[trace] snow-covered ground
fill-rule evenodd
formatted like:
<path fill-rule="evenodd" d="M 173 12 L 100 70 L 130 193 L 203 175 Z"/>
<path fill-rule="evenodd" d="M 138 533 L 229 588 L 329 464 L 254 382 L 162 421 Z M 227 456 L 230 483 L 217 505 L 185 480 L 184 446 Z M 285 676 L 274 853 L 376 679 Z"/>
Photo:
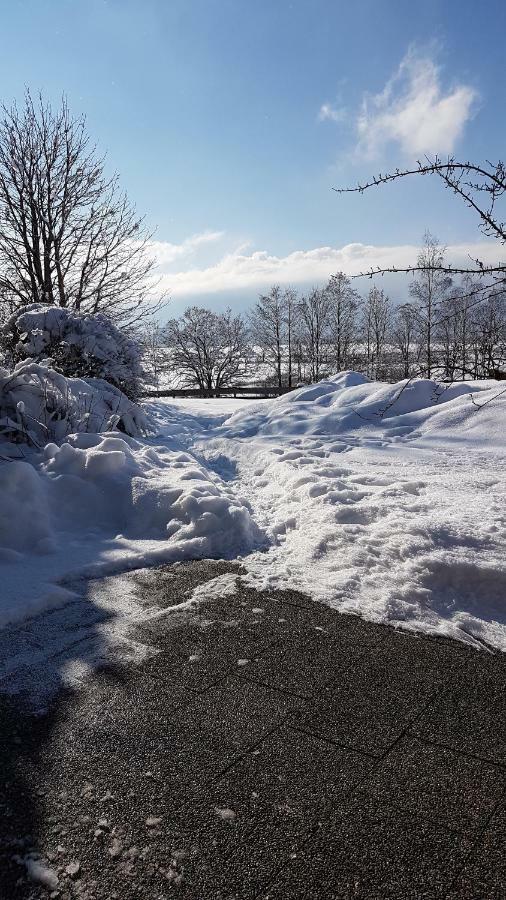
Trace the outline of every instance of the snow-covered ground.
<path fill-rule="evenodd" d="M 504 464 L 506 453 L 506 396 L 494 382 L 456 384 L 444 388 L 429 380 L 383 386 L 351 372 L 270 401 L 188 400 L 159 402 L 150 408 L 159 433 L 154 438 L 136 439 L 115 433 L 75 435 L 60 447 L 50 443 L 41 456 L 0 464 L 0 559 L 1 585 L 0 624 L 20 622 L 28 616 L 63 605 L 69 616 L 82 591 L 82 578 L 99 578 L 160 563 L 192 558 L 241 558 L 250 583 L 262 588 L 289 587 L 299 589 L 340 609 L 376 621 L 506 649 L 506 517 Z M 94 581 L 86 596 L 116 621 L 108 635 L 120 635 L 123 649 L 129 624 L 155 612 L 133 601 L 127 578 Z"/>

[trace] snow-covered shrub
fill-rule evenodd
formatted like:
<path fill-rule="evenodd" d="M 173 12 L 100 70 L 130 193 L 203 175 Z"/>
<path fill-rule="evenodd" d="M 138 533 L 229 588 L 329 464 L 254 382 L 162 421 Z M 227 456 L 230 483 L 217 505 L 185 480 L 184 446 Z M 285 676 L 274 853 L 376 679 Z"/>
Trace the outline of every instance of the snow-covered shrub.
<path fill-rule="evenodd" d="M 139 436 L 149 430 L 148 421 L 142 409 L 130 400 L 115 386 L 102 379 L 89 378 L 85 381 L 78 378 L 68 378 L 53 369 L 49 360 L 38 364 L 32 360 L 18 362 L 12 371 L 0 368 L 0 440 L 15 442 L 24 442 L 40 447 L 50 442 L 61 443 L 70 433 L 110 431 L 116 429 L 132 436 Z"/>
<path fill-rule="evenodd" d="M 33 304 L 16 310 L 0 329 L 0 344 L 6 364 L 13 365 L 24 360 L 31 359 L 37 362 L 51 358 L 53 369 L 67 377 L 104 379 L 132 400 L 138 397 L 143 377 L 141 360 L 142 352 L 138 343 L 129 337 L 101 313 L 86 315 L 80 315 L 73 310 L 56 306 Z"/>

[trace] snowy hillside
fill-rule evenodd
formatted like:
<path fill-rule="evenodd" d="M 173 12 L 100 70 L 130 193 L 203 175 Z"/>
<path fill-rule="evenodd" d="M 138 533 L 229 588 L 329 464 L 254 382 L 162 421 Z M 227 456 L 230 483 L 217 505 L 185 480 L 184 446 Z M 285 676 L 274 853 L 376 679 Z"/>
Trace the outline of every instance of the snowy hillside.
<path fill-rule="evenodd" d="M 477 382 L 444 386 L 421 380 L 394 385 L 374 383 L 355 373 L 346 373 L 271 401 L 189 401 L 157 403 L 150 411 L 159 431 L 153 439 L 132 438 L 117 433 L 79 434 L 18 460 L 0 462 L 0 566 L 2 582 L 0 625 L 19 620 L 48 607 L 72 601 L 75 577 L 107 575 L 161 562 L 204 557 L 242 558 L 249 582 L 260 587 L 294 587 L 345 611 L 377 621 L 506 649 L 506 523 L 505 512 L 506 398 L 497 382 Z M 111 602 L 118 618 L 143 615 L 118 593 Z"/>

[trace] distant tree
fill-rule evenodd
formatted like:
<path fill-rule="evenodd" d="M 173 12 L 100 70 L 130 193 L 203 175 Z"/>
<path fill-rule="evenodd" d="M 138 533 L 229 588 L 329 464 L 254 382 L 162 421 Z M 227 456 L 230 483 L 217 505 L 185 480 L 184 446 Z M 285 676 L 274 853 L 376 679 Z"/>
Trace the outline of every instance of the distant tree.
<path fill-rule="evenodd" d="M 504 378 L 506 371 L 506 291 L 496 288 L 486 298 L 475 311 L 472 327 L 472 345 L 474 357 L 473 374 L 475 378 Z"/>
<path fill-rule="evenodd" d="M 293 361 L 292 366 L 294 371 L 292 371 L 292 380 L 295 376 L 295 384 L 302 384 L 306 378 L 306 371 L 307 357 L 304 338 L 304 326 L 301 320 L 300 311 L 301 301 L 298 299 L 294 323 L 291 352 Z"/>
<path fill-rule="evenodd" d="M 299 308 L 297 294 L 295 290 L 288 288 L 284 292 L 283 297 L 284 301 L 285 319 L 286 339 L 287 365 L 287 385 L 290 390 L 293 386 L 293 368 L 296 362 L 296 349 L 298 326 L 298 312 Z"/>
<path fill-rule="evenodd" d="M 463 381 L 469 373 L 469 352 L 471 339 L 472 315 L 474 299 L 479 293 L 479 288 L 478 279 L 468 275 L 462 279 L 462 283 L 458 291 L 458 313 L 459 333 L 460 351 L 461 377 Z"/>
<path fill-rule="evenodd" d="M 160 383 L 160 377 L 167 370 L 169 366 L 166 349 L 164 346 L 163 329 L 159 323 L 151 320 L 144 323 L 139 335 L 139 343 L 143 350 L 144 364 L 147 376 L 152 384 L 158 388 Z"/>
<path fill-rule="evenodd" d="M 309 365 L 310 382 L 315 382 L 321 379 L 323 367 L 327 357 L 327 351 L 330 333 L 330 320 L 331 300 L 326 290 L 313 288 L 307 295 L 303 296 L 299 304 L 301 338 Z"/>
<path fill-rule="evenodd" d="M 282 379 L 285 333 L 285 313 L 282 290 L 279 285 L 274 285 L 268 294 L 260 295 L 259 299 L 250 314 L 250 329 L 253 343 L 261 349 L 265 362 L 273 369 L 278 387 L 282 388 Z"/>
<path fill-rule="evenodd" d="M 177 372 L 181 374 L 186 384 L 198 386 L 202 391 L 209 393 L 235 383 L 246 376 L 250 369 L 250 358 L 251 354 L 248 330 L 242 316 L 232 314 L 231 309 L 221 314 L 197 307 L 189 307 L 180 319 L 173 319 L 168 322 L 164 331 L 164 339 L 171 352 L 170 357 L 171 364 Z"/>
<path fill-rule="evenodd" d="M 444 306 L 445 313 L 434 329 L 434 333 L 437 345 L 440 349 L 442 374 L 444 381 L 453 381 L 457 376 L 457 370 L 463 365 L 463 347 L 462 342 L 463 328 L 461 302 L 458 289 L 454 289 L 446 300 Z"/>
<path fill-rule="evenodd" d="M 419 254 L 417 262 L 417 277 L 410 286 L 410 293 L 413 298 L 423 352 L 421 357 L 424 373 L 427 378 L 431 378 L 434 370 L 434 334 L 436 322 L 441 316 L 443 302 L 446 298 L 448 289 L 451 285 L 451 278 L 445 273 L 444 260 L 445 252 L 436 238 L 427 231 L 424 236 L 423 248 Z"/>
<path fill-rule="evenodd" d="M 408 303 L 404 303 L 397 308 L 394 319 L 392 333 L 393 346 L 398 350 L 400 356 L 403 378 L 409 378 L 413 373 L 413 368 L 415 360 L 416 346 L 417 320 L 415 312 L 412 305 Z"/>
<path fill-rule="evenodd" d="M 39 97 L 35 102 L 27 91 L 23 107 L 2 107 L 0 125 L 0 301 L 10 311 L 33 302 L 70 308 L 80 313 L 104 312 L 117 323 L 133 325 L 148 310 L 144 303 L 152 285 L 153 262 L 147 253 L 149 237 L 143 230 L 143 222 L 119 188 L 118 177 L 106 175 L 104 160 L 99 157 L 87 133 L 85 119 L 72 117 L 64 98 L 56 109 Z"/>
<path fill-rule="evenodd" d="M 358 293 L 352 288 L 350 279 L 341 272 L 331 276 L 326 288 L 330 304 L 329 314 L 331 338 L 333 345 L 333 363 L 336 371 L 341 371 L 350 367 L 350 354 L 357 327 L 357 313 L 360 301 Z"/>
<path fill-rule="evenodd" d="M 288 385 L 292 386 L 293 344 L 297 305 L 295 292 L 291 289 L 282 290 L 279 285 L 274 285 L 268 294 L 260 296 L 249 317 L 251 334 L 253 343 L 262 354 L 262 360 L 271 368 L 279 388 L 283 388 L 283 376 L 286 368 Z"/>
<path fill-rule="evenodd" d="M 366 357 L 366 375 L 378 378 L 384 376 L 384 359 L 388 329 L 390 322 L 390 304 L 388 296 L 375 285 L 369 292 L 363 307 L 363 326 Z"/>

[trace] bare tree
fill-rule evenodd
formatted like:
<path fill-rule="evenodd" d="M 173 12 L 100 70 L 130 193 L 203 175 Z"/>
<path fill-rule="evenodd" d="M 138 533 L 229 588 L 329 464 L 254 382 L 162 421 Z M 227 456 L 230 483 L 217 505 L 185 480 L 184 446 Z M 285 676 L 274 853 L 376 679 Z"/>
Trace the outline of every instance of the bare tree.
<path fill-rule="evenodd" d="M 253 342 L 262 352 L 264 360 L 273 370 L 278 388 L 282 388 L 286 336 L 286 306 L 285 297 L 279 285 L 274 285 L 268 295 L 261 295 L 250 315 L 250 326 Z"/>
<path fill-rule="evenodd" d="M 99 157 L 88 136 L 84 117 L 73 118 L 64 98 L 58 108 L 53 108 L 40 97 L 35 101 L 27 91 L 22 109 L 2 107 L 0 126 L 0 301 L 12 309 L 35 302 L 71 308 L 84 313 L 104 312 L 119 323 L 130 324 L 142 317 L 148 292 L 153 285 L 152 274 L 153 262 L 147 253 L 149 238 L 143 228 L 143 222 L 120 189 L 117 176 L 106 176 L 104 159 Z"/>
<path fill-rule="evenodd" d="M 248 331 L 241 315 L 234 316 L 230 309 L 223 313 L 215 313 L 210 310 L 197 307 L 189 307 L 180 319 L 173 319 L 168 322 L 165 329 L 165 340 L 171 352 L 171 363 L 175 370 L 182 375 L 185 383 L 189 385 L 197 385 L 203 392 L 210 393 L 235 383 L 248 374 L 250 366 L 250 351 Z"/>
<path fill-rule="evenodd" d="M 462 345 L 461 311 L 459 293 L 457 288 L 445 302 L 446 314 L 434 330 L 436 341 L 440 349 L 441 356 L 442 376 L 444 381 L 454 381 L 457 375 L 457 369 L 461 367 L 463 362 Z"/>
<path fill-rule="evenodd" d="M 392 336 L 394 347 L 399 351 L 402 370 L 402 378 L 410 378 L 414 373 L 413 367 L 415 362 L 417 323 L 416 314 L 412 305 L 408 303 L 404 303 L 397 308 L 394 320 Z"/>
<path fill-rule="evenodd" d="M 374 286 L 369 292 L 364 305 L 363 314 L 363 325 L 366 354 L 366 372 L 368 376 L 378 378 L 384 376 L 384 368 L 387 332 L 390 321 L 390 301 L 384 291 Z"/>
<path fill-rule="evenodd" d="M 331 302 L 328 293 L 323 289 L 313 288 L 307 296 L 302 297 L 299 305 L 302 342 L 305 348 L 310 370 L 310 381 L 315 382 L 321 379 L 323 365 L 326 360 L 326 353 L 329 339 L 330 313 Z"/>
<path fill-rule="evenodd" d="M 441 307 L 451 283 L 449 276 L 445 274 L 444 263 L 444 250 L 434 236 L 426 231 L 423 247 L 418 257 L 417 264 L 418 277 L 413 281 L 410 287 L 410 293 L 413 298 L 420 332 L 420 337 L 424 350 L 422 358 L 424 362 L 424 373 L 428 379 L 432 377 L 434 364 L 433 353 L 434 331 L 436 321 L 441 311 Z"/>
<path fill-rule="evenodd" d="M 169 363 L 167 357 L 167 350 L 164 345 L 163 330 L 159 323 L 154 321 L 147 321 L 143 326 L 139 336 L 139 342 L 143 351 L 144 366 L 149 379 L 156 388 L 159 388 L 161 375 L 169 368 Z"/>
<path fill-rule="evenodd" d="M 290 390 L 293 385 L 293 367 L 295 362 L 298 319 L 298 300 L 296 291 L 290 288 L 286 288 L 283 297 L 284 303 L 286 339 L 287 367 L 287 385 Z"/>
<path fill-rule="evenodd" d="M 350 354 L 357 327 L 357 312 L 360 300 L 358 293 L 352 289 L 350 280 L 341 272 L 331 276 L 326 290 L 330 303 L 330 326 L 334 351 L 334 365 L 337 372 L 348 368 L 350 363 Z"/>

